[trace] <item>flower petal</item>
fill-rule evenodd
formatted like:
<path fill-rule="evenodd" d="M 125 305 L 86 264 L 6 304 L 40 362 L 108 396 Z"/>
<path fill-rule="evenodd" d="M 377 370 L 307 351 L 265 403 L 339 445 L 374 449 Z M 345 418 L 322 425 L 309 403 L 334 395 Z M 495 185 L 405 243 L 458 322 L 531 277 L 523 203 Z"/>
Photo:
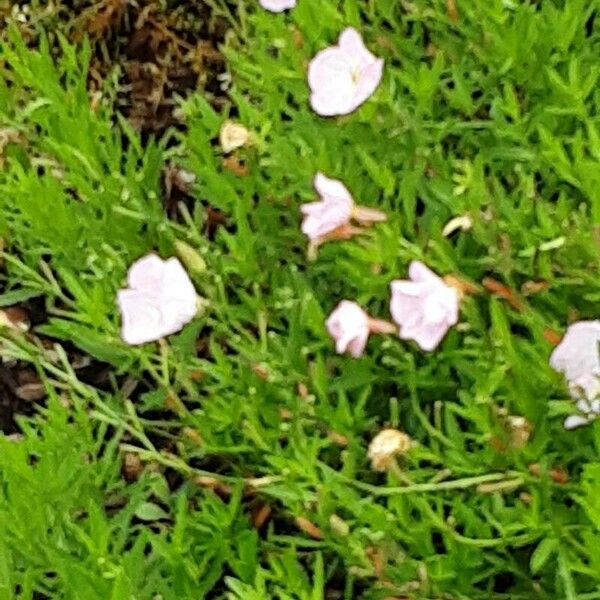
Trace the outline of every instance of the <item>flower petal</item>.
<path fill-rule="evenodd" d="M 361 70 L 356 89 L 354 100 L 357 108 L 373 95 L 380 84 L 383 74 L 384 63 L 383 59 L 379 59 Z"/>
<path fill-rule="evenodd" d="M 319 195 L 324 198 L 329 196 L 345 200 L 351 207 L 353 204 L 352 196 L 347 188 L 341 181 L 329 178 L 319 171 L 314 178 L 314 186 Z"/>
<path fill-rule="evenodd" d="M 261 7 L 272 12 L 278 13 L 296 7 L 297 1 L 295 0 L 259 0 Z"/>
<path fill-rule="evenodd" d="M 591 401 L 600 394 L 600 320 L 594 321 L 580 321 L 569 326 L 563 339 L 550 356 L 549 362 L 551 367 L 564 375 L 569 384 L 572 394 L 576 397 L 582 393 Z"/>
<path fill-rule="evenodd" d="M 587 425 L 590 421 L 588 419 L 580 415 L 571 415 L 565 419 L 564 424 L 563 423 L 565 429 L 570 430 L 583 426 Z"/>
<path fill-rule="evenodd" d="M 141 258 L 132 264 L 128 272 L 128 284 L 130 288 L 140 290 L 155 291 L 161 287 L 164 265 L 163 260 L 157 255 L 153 253 Z"/>
<path fill-rule="evenodd" d="M 443 280 L 439 277 L 423 263 L 419 261 L 412 261 L 409 266 L 409 277 L 412 281 L 416 282 L 435 283 L 444 285 Z"/>
<path fill-rule="evenodd" d="M 166 335 L 160 308 L 147 292 L 134 290 L 120 290 L 117 297 L 119 307 L 122 317 L 122 326 L 121 335 L 123 340 L 130 345 L 138 345 L 158 340 Z"/>

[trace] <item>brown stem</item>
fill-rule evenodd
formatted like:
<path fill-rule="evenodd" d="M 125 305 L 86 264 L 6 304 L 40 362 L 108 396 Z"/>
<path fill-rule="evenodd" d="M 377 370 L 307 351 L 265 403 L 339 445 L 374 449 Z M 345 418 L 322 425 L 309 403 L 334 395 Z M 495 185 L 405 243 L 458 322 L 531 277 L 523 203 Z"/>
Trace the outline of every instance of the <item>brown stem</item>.
<path fill-rule="evenodd" d="M 383 222 L 387 220 L 387 215 L 383 212 L 376 209 L 360 206 L 355 206 L 353 210 L 352 217 L 354 220 L 362 224 L 367 225 L 372 223 Z"/>
<path fill-rule="evenodd" d="M 372 334 L 397 335 L 398 333 L 398 327 L 394 324 L 388 321 L 369 318 L 368 322 L 369 330 Z"/>
<path fill-rule="evenodd" d="M 459 293 L 461 299 L 468 295 L 474 295 L 479 293 L 480 289 L 473 284 L 461 278 L 451 275 L 447 275 L 443 277 L 444 282 L 449 286 L 457 290 Z"/>

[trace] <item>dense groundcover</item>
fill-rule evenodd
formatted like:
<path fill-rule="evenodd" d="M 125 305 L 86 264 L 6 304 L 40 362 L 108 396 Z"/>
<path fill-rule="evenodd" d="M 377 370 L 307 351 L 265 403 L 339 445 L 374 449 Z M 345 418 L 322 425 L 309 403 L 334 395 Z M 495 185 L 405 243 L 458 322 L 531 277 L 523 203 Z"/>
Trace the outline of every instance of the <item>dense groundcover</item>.
<path fill-rule="evenodd" d="M 549 367 L 549 356 L 570 322 L 600 317 L 600 24 L 600 1 L 566 0 L 299 0 L 295 9 L 276 15 L 253 1 L 139 4 L 110 0 L 96 3 L 10 5 L 4 12 L 0 46 L 0 219 L 3 325 L 0 336 L 0 600 L 366 599 L 600 599 L 600 426 L 596 423 L 567 432 L 562 423 L 574 410 L 563 378 Z M 459 322 L 432 353 L 393 335 L 372 337 L 362 358 L 337 355 L 324 323 L 340 299 L 354 300 L 376 317 L 389 319 L 389 282 L 405 278 L 414 259 L 465 288 Z M 151 252 L 180 258 L 204 302 L 203 310 L 179 334 L 133 348 L 122 341 L 116 298 L 132 262 Z M 316 53 L 333 44 L 347 26 L 359 31 L 371 53 L 385 60 L 382 82 L 372 96 L 351 115 L 323 118 L 310 109 L 307 67 Z M 308 258 L 299 205 L 317 199 L 312 183 L 317 171 L 343 182 L 358 203 L 386 212 L 387 220 L 348 240 L 330 241 Z M 373 437 L 390 427 L 411 437 L 410 448 L 379 466 L 366 455 Z M 218 134 L 228 118 L 250 131 L 246 145 L 225 155 Z"/>

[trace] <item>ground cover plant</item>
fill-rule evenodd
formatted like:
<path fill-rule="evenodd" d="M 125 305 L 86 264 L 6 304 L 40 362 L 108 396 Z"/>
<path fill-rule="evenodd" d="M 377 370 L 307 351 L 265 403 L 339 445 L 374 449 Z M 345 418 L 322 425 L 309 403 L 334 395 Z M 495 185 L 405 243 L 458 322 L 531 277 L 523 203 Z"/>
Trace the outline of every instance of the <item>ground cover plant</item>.
<path fill-rule="evenodd" d="M 132 109 L 127 77 L 117 65 L 97 67 L 98 39 L 76 34 L 69 18 L 32 3 L 25 29 L 19 12 L 6 19 L 0 47 L 0 236 L 3 242 L 2 277 L 0 492 L 0 599 L 73 598 L 381 599 L 600 598 L 599 528 L 600 434 L 597 423 L 567 431 L 564 419 L 577 412 L 565 381 L 548 360 L 570 323 L 599 318 L 600 147 L 598 107 L 599 3 L 569 0 L 541 2 L 345 0 L 341 3 L 300 0 L 290 12 L 273 13 L 252 2 L 205 2 L 206 32 L 219 24 L 219 78 L 178 97 L 193 86 L 165 87 L 156 123 Z M 338 355 L 325 323 L 342 300 L 352 300 L 374 317 L 390 321 L 390 282 L 405 279 L 415 260 L 464 290 L 458 321 L 432 352 L 395 335 L 372 335 L 360 357 Z M 200 297 L 198 314 L 178 334 L 134 347 L 124 342 L 117 298 L 133 263 L 152 252 L 179 259 Z M 371 53 L 384 61 L 383 76 L 373 95 L 345 116 L 320 117 L 311 106 L 307 69 L 315 54 L 335 44 L 348 26 L 358 31 Z M 318 199 L 312 182 L 319 172 L 344 184 L 357 204 L 386 213 L 386 219 L 345 240 L 329 240 L 312 253 L 302 229 L 301 205 Z M 101 40 L 123 25 L 110 10 L 133 10 L 128 3 L 105 2 L 92 14 L 109 16 Z M 223 126 L 230 120 L 246 129 L 242 146 L 223 149 Z M 159 24 L 178 8 L 165 2 L 147 9 Z M 162 65 L 166 55 L 156 51 L 151 61 Z"/>

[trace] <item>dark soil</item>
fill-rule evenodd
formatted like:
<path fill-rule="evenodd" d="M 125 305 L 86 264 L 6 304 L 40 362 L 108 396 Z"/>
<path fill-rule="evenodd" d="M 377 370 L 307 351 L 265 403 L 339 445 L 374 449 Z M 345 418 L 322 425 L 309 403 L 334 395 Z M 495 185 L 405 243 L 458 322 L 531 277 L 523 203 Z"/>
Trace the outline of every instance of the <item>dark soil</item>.
<path fill-rule="evenodd" d="M 0 0 L 0 42 L 10 26 L 16 25 L 29 45 L 36 47 L 42 28 L 59 55 L 58 32 L 74 43 L 82 43 L 86 37 L 91 42 L 92 56 L 88 81 L 91 107 L 111 99 L 116 110 L 125 116 L 146 141 L 149 137 L 162 138 L 170 129 L 183 127 L 178 115 L 177 104 L 190 93 L 200 91 L 216 109 L 221 109 L 227 100 L 223 75 L 226 71 L 226 63 L 218 48 L 224 41 L 228 26 L 224 18 L 215 16 L 209 6 L 201 0 L 168 0 L 162 3 L 146 0 L 58 0 L 52 3 L 24 2 L 18 4 L 10 0 Z M 33 367 L 24 363 L 16 361 L 0 364 L 0 431 L 9 434 L 18 433 L 17 415 L 32 415 L 45 398 L 45 394 Z M 82 355 L 67 344 L 63 344 L 81 381 L 103 390 L 110 388 L 110 366 Z M 176 218 L 178 201 L 191 202 L 188 187 L 175 167 L 169 167 L 164 175 L 165 209 L 170 218 Z M 33 328 L 47 320 L 43 299 L 28 302 L 11 309 L 21 312 Z M 52 341 L 40 339 L 40 343 L 51 346 Z M 220 216 L 215 212 L 213 220 L 217 223 Z M 110 93 L 116 81 L 116 95 Z"/>
<path fill-rule="evenodd" d="M 167 8 L 157 2 L 146 0 L 65 0 L 37 7 L 37 2 L 18 4 L 5 0 L 0 0 L 0 39 L 10 24 L 17 25 L 23 36 L 34 47 L 37 43 L 41 26 L 51 38 L 57 32 L 64 34 L 71 42 L 80 43 L 87 37 L 92 43 L 92 56 L 89 80 L 91 106 L 106 100 L 106 91 L 117 81 L 115 108 L 127 117 L 134 127 L 146 137 L 150 135 L 160 137 L 171 127 L 180 125 L 176 109 L 180 98 L 185 98 L 190 92 L 201 91 L 216 108 L 221 108 L 226 100 L 222 75 L 226 72 L 226 63 L 218 48 L 224 41 L 228 26 L 225 19 L 214 15 L 211 8 L 201 0 L 166 0 Z"/>
<path fill-rule="evenodd" d="M 32 366 L 18 361 L 0 363 L 0 431 L 9 434 L 18 433 L 19 429 L 16 420 L 16 415 L 31 415 L 35 410 L 36 403 L 45 397 L 45 393 Z M 32 326 L 45 321 L 46 315 L 43 301 L 36 299 L 24 303 L 15 310 L 15 320 L 25 322 Z"/>

